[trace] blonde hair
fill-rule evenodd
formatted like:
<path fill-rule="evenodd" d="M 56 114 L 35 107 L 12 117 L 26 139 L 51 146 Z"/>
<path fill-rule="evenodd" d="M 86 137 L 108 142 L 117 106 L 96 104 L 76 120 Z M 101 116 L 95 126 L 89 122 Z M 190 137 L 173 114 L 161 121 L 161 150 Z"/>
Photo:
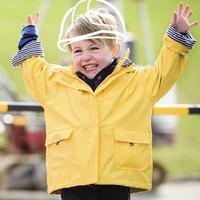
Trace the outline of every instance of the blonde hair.
<path fill-rule="evenodd" d="M 88 13 L 78 16 L 75 20 L 73 25 L 70 29 L 70 30 L 67 34 L 67 38 L 70 38 L 70 33 L 72 33 L 72 32 L 80 36 L 81 35 L 86 35 L 86 34 L 95 32 L 103 30 L 108 31 L 117 31 L 118 27 L 117 26 L 117 21 L 115 17 L 107 11 L 104 9 L 99 9 L 97 10 L 88 12 Z M 112 48 L 115 42 L 116 43 L 117 42 L 116 39 L 103 39 L 109 47 Z M 110 36 L 116 38 L 117 38 L 115 34 L 113 33 L 100 33 L 99 36 Z M 69 43 L 68 47 L 71 51 L 71 46 Z M 101 41 L 102 39 L 97 39 Z"/>

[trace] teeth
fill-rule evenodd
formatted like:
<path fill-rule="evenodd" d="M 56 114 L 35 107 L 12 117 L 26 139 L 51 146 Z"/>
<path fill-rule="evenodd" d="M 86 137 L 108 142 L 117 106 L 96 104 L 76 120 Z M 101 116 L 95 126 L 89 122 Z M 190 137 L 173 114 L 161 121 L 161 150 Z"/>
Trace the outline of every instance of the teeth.
<path fill-rule="evenodd" d="M 84 66 L 85 70 L 89 71 L 87 70 L 93 70 L 98 66 L 96 64 L 92 64 L 90 65 L 86 65 Z"/>

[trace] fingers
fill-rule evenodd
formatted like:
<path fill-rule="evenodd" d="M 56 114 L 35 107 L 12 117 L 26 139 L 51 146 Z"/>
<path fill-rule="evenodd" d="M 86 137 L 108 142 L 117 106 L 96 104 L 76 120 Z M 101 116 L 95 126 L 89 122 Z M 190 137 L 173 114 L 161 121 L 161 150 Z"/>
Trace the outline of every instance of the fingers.
<path fill-rule="evenodd" d="M 39 21 L 39 12 L 37 12 L 36 15 L 36 20 L 38 24 Z"/>
<path fill-rule="evenodd" d="M 178 8 L 177 15 L 180 16 L 183 14 L 183 3 L 180 3 Z"/>
<path fill-rule="evenodd" d="M 197 24 L 198 26 L 198 21 L 197 20 L 193 22 L 192 22 L 189 27 L 191 28 L 196 26 Z"/>
<path fill-rule="evenodd" d="M 193 13 L 192 12 L 191 10 L 185 17 L 187 20 L 191 17 Z"/>
<path fill-rule="evenodd" d="M 184 7 L 183 3 L 180 3 L 177 10 L 176 14 L 174 13 L 173 12 L 172 22 L 172 26 L 176 28 L 175 29 L 179 32 L 185 32 L 197 25 L 198 23 L 199 22 L 195 21 L 191 23 L 189 21 L 190 17 L 191 19 L 192 13 L 192 12 L 190 8 L 189 4 L 185 6 Z"/>
<path fill-rule="evenodd" d="M 32 18 L 33 17 L 29 15 L 27 18 L 27 23 L 28 25 L 32 25 L 33 21 Z"/>
<path fill-rule="evenodd" d="M 38 24 L 39 18 L 39 12 L 38 12 L 33 16 L 34 24 L 37 25 Z"/>
<path fill-rule="evenodd" d="M 185 10 L 184 8 L 183 15 L 184 17 L 188 16 L 188 15 L 190 12 L 190 6 L 188 5 L 186 5 Z"/>
<path fill-rule="evenodd" d="M 27 18 L 27 25 L 33 25 L 37 26 L 39 21 L 39 12 L 38 12 L 34 15 L 29 15 Z"/>
<path fill-rule="evenodd" d="M 180 3 L 178 9 L 177 14 L 179 17 L 182 16 L 186 18 L 187 19 L 189 19 L 192 15 L 192 11 L 190 10 L 190 6 L 188 5 L 186 5 L 185 9 L 183 3 Z"/>
<path fill-rule="evenodd" d="M 177 12 L 174 11 L 172 15 L 172 19 L 171 23 L 173 27 L 175 27 L 177 23 Z"/>

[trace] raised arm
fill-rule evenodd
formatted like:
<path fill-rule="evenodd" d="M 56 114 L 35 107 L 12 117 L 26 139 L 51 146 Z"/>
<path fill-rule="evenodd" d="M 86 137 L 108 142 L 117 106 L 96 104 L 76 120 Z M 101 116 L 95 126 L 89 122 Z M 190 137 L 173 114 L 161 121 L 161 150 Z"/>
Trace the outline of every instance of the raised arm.
<path fill-rule="evenodd" d="M 37 24 L 38 26 L 39 18 L 39 13 L 36 13 L 36 14 L 32 16 L 28 16 L 26 20 L 26 24 L 21 31 L 21 38 L 18 44 L 18 49 L 19 51 L 14 54 L 12 58 L 12 64 L 14 67 L 19 66 L 21 66 L 24 81 L 27 89 L 33 98 L 42 105 L 44 101 L 44 99 L 46 92 L 46 82 L 49 72 L 49 64 L 45 61 L 44 56 L 44 51 L 41 43 L 38 39 Z"/>
<path fill-rule="evenodd" d="M 176 12 L 173 13 L 172 18 L 171 24 L 168 29 L 164 38 L 164 43 L 162 47 L 159 55 L 155 63 L 155 67 L 146 68 L 149 72 L 147 78 L 148 82 L 147 87 L 152 95 L 153 102 L 158 101 L 162 96 L 168 92 L 168 91 L 182 74 L 186 65 L 189 52 L 193 47 L 196 42 L 194 38 L 189 32 L 189 30 L 198 24 L 197 20 L 191 23 L 189 21 L 192 15 L 192 12 L 189 5 L 184 6 L 182 3 L 180 3 Z"/>

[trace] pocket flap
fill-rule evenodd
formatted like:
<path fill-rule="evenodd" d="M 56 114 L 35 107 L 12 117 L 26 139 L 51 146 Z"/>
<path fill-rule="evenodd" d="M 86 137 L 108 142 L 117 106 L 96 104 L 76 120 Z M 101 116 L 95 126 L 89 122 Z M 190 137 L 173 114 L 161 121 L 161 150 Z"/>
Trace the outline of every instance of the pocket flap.
<path fill-rule="evenodd" d="M 67 139 L 70 137 L 73 131 L 73 128 L 67 128 L 69 129 L 64 129 L 52 132 L 48 134 L 47 133 L 45 144 L 45 146 L 55 143 L 56 143 L 62 140 Z"/>
<path fill-rule="evenodd" d="M 149 132 L 141 131 L 134 131 L 122 129 L 114 129 L 115 136 L 115 140 L 118 141 L 124 142 L 137 143 L 150 143 L 150 136 Z"/>

